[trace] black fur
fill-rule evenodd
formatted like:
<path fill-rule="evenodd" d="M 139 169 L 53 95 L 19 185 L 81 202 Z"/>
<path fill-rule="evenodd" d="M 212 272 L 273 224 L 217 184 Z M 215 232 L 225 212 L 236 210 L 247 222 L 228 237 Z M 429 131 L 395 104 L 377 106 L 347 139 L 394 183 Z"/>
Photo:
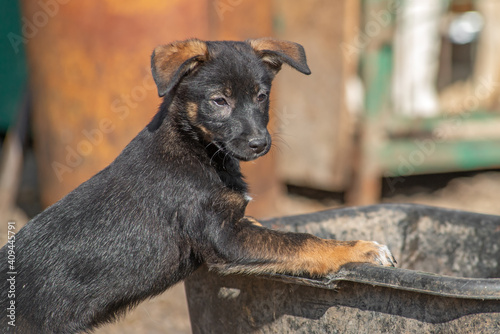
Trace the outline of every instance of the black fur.
<path fill-rule="evenodd" d="M 250 236 L 262 228 L 254 226 L 244 218 L 247 187 L 240 172 L 238 160 L 252 160 L 266 153 L 271 145 L 271 138 L 266 128 L 269 118 L 269 94 L 273 77 L 283 61 L 308 73 L 302 48 L 297 46 L 303 57 L 304 64 L 297 64 L 276 51 L 266 54 L 266 59 L 247 42 L 207 42 L 207 53 L 192 60 L 193 65 L 171 77 L 173 81 L 164 86 L 164 100 L 157 114 L 147 127 L 134 138 L 113 163 L 30 221 L 15 237 L 16 298 L 8 298 L 8 247 L 0 249 L 0 267 L 2 286 L 0 323 L 2 332 L 33 333 L 75 333 L 89 330 L 102 323 L 110 321 L 117 315 L 147 298 L 159 294 L 186 277 L 205 261 L 214 268 L 220 265 L 259 265 L 273 260 L 256 258 L 240 245 L 253 243 Z M 15 301 L 15 327 L 9 326 L 6 309 L 11 299 Z M 298 235 L 283 243 L 284 248 L 301 243 L 305 236 Z M 279 254 L 279 245 L 274 244 L 273 248 Z M 278 232 L 265 230 L 271 236 Z"/>

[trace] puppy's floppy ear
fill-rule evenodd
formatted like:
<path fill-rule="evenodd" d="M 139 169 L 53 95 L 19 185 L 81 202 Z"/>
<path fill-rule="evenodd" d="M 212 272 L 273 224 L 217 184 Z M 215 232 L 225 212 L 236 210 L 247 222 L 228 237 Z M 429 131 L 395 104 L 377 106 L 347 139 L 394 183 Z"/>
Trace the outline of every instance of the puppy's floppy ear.
<path fill-rule="evenodd" d="M 190 39 L 156 47 L 151 57 L 151 62 L 152 74 L 158 89 L 159 96 L 164 96 L 174 88 L 184 76 L 193 70 L 202 63 L 208 59 L 208 49 L 206 43 L 197 39 Z"/>
<path fill-rule="evenodd" d="M 261 58 L 263 62 L 267 64 L 275 74 L 280 70 L 283 63 L 286 63 L 300 72 L 309 75 L 311 72 L 307 64 L 304 48 L 299 44 L 293 42 L 278 40 L 271 38 L 261 38 L 259 39 L 251 39 L 246 41 Z"/>

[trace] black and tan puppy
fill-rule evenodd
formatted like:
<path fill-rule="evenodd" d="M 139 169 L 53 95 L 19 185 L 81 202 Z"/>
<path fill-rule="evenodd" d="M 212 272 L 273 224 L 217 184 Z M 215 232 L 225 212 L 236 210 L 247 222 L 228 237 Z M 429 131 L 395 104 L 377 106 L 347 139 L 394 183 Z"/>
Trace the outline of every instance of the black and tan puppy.
<path fill-rule="evenodd" d="M 241 42 L 206 42 L 193 39 L 156 47 L 152 57 L 152 69 L 159 93 L 164 99 L 159 111 L 151 122 L 123 151 L 109 166 L 28 223 L 15 237 L 15 298 L 8 297 L 9 283 L 8 250 L 5 246 L 0 252 L 3 287 L 1 293 L 1 332 L 16 330 L 20 333 L 74 333 L 89 330 L 149 297 L 159 294 L 186 277 L 203 263 L 224 273 L 280 273 L 322 275 L 338 270 L 341 265 L 350 262 L 370 262 L 383 265 L 393 265 L 393 258 L 387 248 L 374 242 L 323 240 L 307 234 L 284 233 L 264 228 L 254 220 L 243 215 L 248 201 L 247 188 L 240 172 L 239 160 L 252 160 L 267 153 L 271 146 L 271 137 L 267 130 L 271 81 L 284 63 L 305 74 L 310 74 L 302 46 L 294 43 L 269 39 L 260 39 Z M 15 328 L 10 325 L 6 310 L 15 301 Z"/>

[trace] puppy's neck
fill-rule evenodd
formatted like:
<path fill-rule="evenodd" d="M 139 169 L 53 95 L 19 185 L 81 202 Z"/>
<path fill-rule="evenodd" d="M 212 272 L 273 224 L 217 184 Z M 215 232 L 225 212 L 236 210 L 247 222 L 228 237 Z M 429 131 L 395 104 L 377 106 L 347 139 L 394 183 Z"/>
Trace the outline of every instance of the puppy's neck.
<path fill-rule="evenodd" d="M 247 185 L 244 181 L 244 179 L 240 169 L 240 161 L 225 152 L 214 143 L 209 143 L 206 147 L 207 154 L 210 158 L 210 164 L 217 172 L 221 180 L 225 185 L 231 189 L 241 193 L 247 193 L 248 189 Z"/>

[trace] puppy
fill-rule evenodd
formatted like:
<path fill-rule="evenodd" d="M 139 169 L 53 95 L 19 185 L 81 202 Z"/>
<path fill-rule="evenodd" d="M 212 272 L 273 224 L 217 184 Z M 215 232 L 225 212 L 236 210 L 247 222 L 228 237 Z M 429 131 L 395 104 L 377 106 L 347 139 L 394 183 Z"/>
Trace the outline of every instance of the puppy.
<path fill-rule="evenodd" d="M 5 313 L 1 318 L 2 331 L 24 333 L 74 333 L 90 330 L 108 321 L 147 298 L 157 295 L 185 278 L 203 263 L 222 273 L 245 273 L 249 274 L 280 273 L 320 276 L 336 271 L 344 264 L 350 262 L 367 262 L 390 266 L 395 262 L 388 248 L 375 242 L 323 240 L 309 234 L 285 233 L 264 228 L 255 220 L 244 215 L 248 201 L 247 188 L 240 170 L 239 161 L 250 161 L 267 153 L 271 146 L 271 136 L 266 128 L 269 120 L 269 95 L 273 78 L 284 63 L 305 74 L 310 74 L 303 48 L 295 43 L 266 38 L 239 42 L 207 42 L 191 39 L 157 47 L 152 54 L 152 73 L 163 101 L 157 114 L 110 165 L 28 223 L 11 241 L 15 254 L 14 265 L 8 263 L 9 247 L 0 250 L 0 267 L 2 275 L 1 306 Z M 5 310 L 12 304 L 15 308 L 15 328 Z M 13 278 L 15 282 L 13 295 L 8 294 Z"/>

